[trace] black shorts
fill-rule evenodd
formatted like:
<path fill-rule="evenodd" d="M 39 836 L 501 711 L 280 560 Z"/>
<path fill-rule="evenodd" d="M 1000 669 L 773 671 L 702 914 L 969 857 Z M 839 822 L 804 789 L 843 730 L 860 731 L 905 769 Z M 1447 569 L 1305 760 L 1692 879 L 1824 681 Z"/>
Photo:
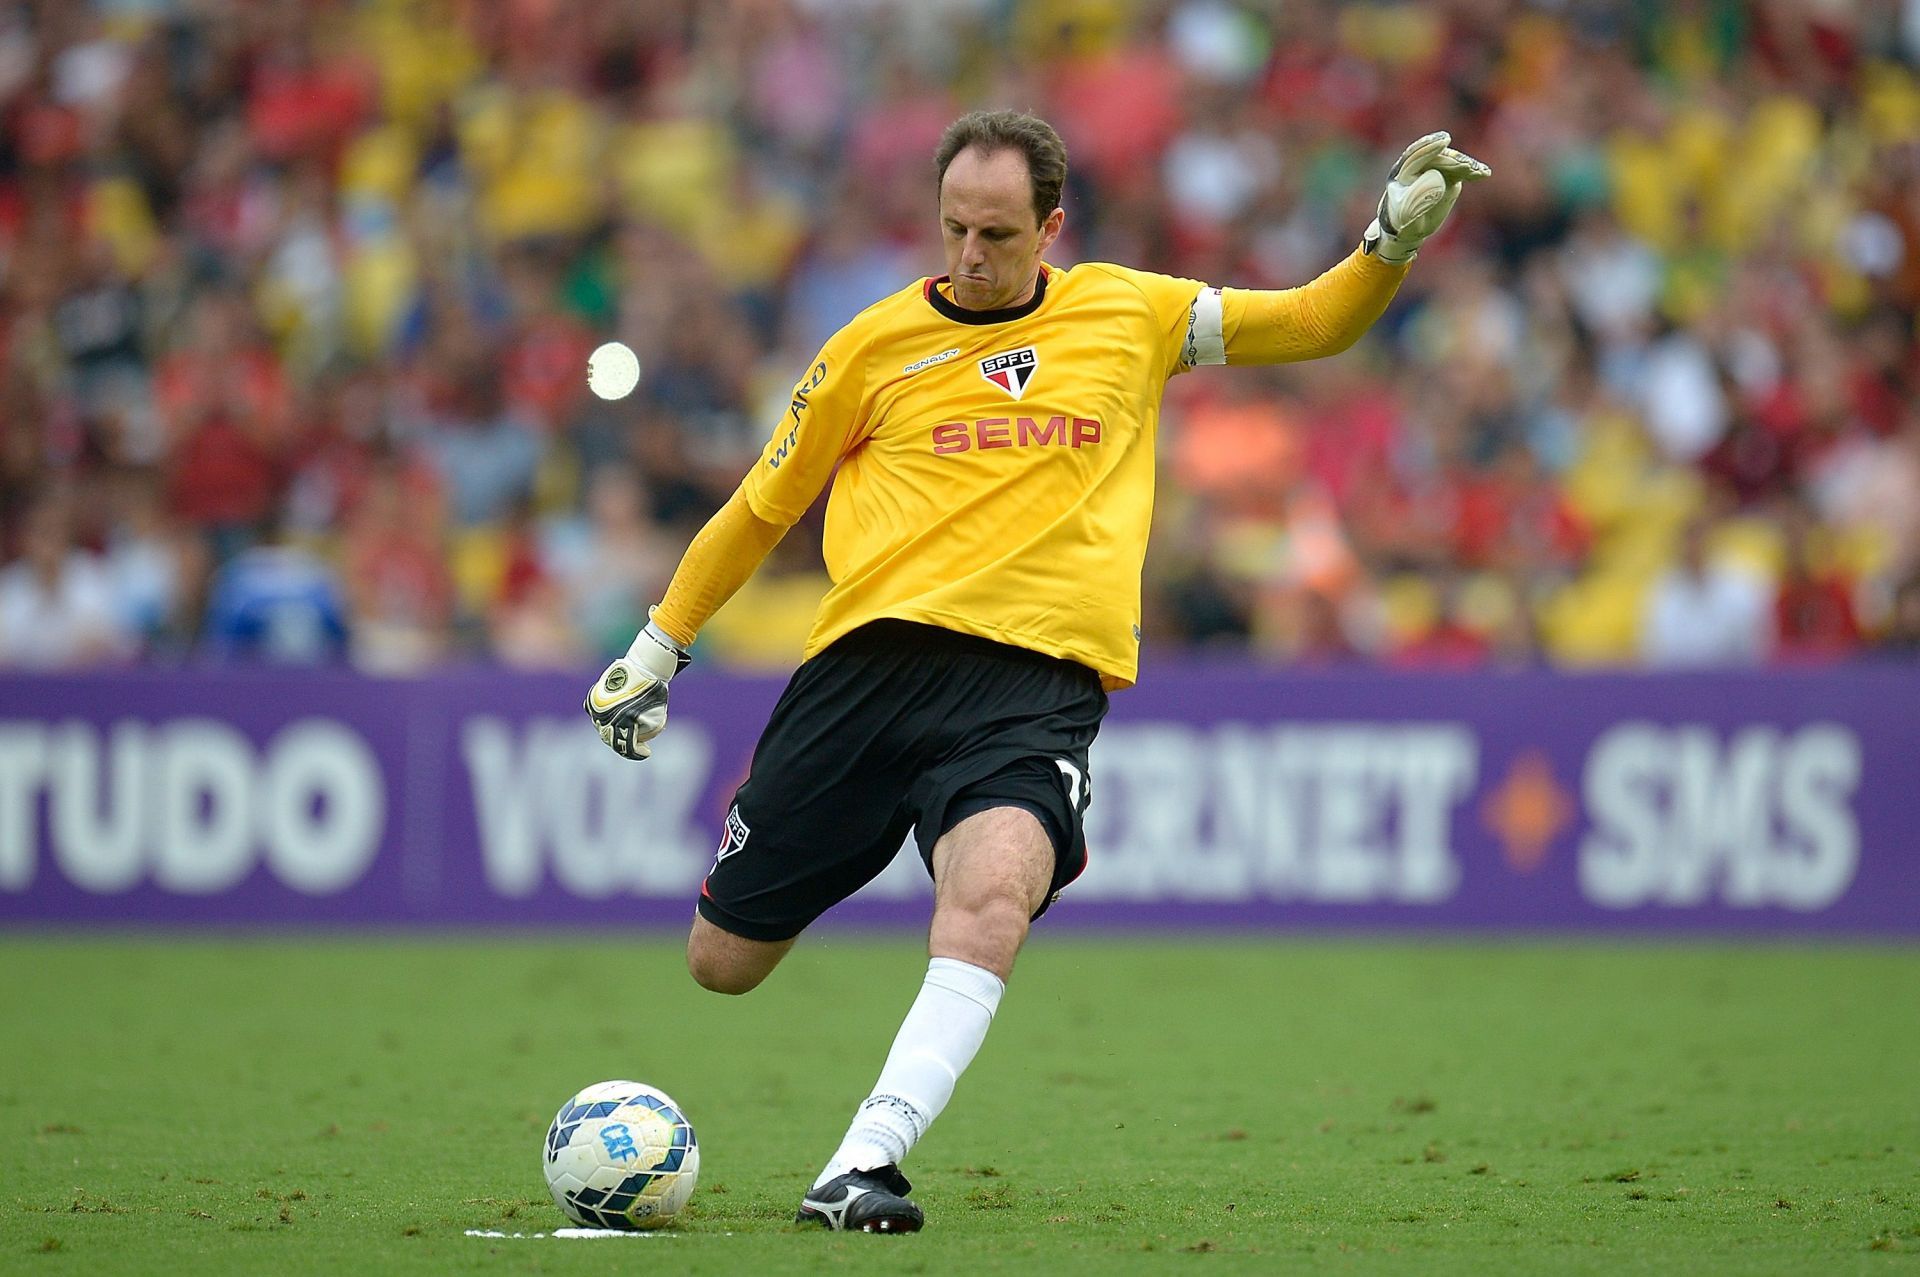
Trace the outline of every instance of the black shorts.
<path fill-rule="evenodd" d="M 886 619 L 853 630 L 800 667 L 779 700 L 755 751 L 748 780 L 736 792 L 716 862 L 702 887 L 698 909 L 709 921 L 733 934 L 756 940 L 787 940 L 885 870 L 912 831 L 929 872 L 935 841 L 965 817 L 994 807 L 1013 806 L 1032 811 L 1052 838 L 1057 868 L 1041 911 L 1087 864 L 1082 819 L 1089 800 L 1088 751 L 1109 703 L 1096 674 L 1084 665 L 945 629 Z"/>

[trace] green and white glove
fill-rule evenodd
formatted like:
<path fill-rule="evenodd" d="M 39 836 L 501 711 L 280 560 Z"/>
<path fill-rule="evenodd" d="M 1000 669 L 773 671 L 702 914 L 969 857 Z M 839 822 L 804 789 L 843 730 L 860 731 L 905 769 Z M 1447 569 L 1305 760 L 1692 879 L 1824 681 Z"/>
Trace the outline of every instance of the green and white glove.
<path fill-rule="evenodd" d="M 1492 177 L 1491 167 L 1451 147 L 1449 134 L 1443 131 L 1428 134 L 1406 148 L 1392 169 L 1390 179 L 1378 205 L 1376 218 L 1363 236 L 1362 251 L 1396 264 L 1412 260 L 1422 243 L 1439 229 L 1457 201 L 1463 183 Z"/>
<path fill-rule="evenodd" d="M 668 688 L 671 678 L 688 664 L 692 657 L 651 621 L 635 638 L 626 656 L 612 662 L 588 692 L 583 707 L 592 719 L 603 741 L 622 757 L 638 760 L 651 756 L 648 743 L 665 729 L 667 715 Z"/>

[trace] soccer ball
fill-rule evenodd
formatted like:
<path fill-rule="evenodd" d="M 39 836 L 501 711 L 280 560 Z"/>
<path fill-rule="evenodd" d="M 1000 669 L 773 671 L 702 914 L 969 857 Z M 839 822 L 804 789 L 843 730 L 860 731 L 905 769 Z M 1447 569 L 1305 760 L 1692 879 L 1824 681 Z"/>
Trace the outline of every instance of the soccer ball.
<path fill-rule="evenodd" d="M 546 1133 L 543 1162 L 547 1183 L 557 1205 L 570 1220 L 587 1227 L 628 1230 L 660 1228 L 671 1223 L 688 1202 L 696 1183 L 700 1156 L 693 1130 L 672 1099 L 655 1088 L 633 1081 L 614 1080 L 587 1087 L 563 1104 Z"/>

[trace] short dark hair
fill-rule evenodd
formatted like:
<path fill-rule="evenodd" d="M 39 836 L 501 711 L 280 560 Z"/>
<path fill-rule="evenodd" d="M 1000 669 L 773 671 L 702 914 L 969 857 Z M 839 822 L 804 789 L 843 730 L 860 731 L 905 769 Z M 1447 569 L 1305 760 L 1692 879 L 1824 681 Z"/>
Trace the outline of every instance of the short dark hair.
<path fill-rule="evenodd" d="M 970 112 L 956 120 L 944 131 L 935 159 L 938 181 L 943 183 L 945 174 L 956 155 L 970 147 L 980 147 L 987 155 L 1008 149 L 1024 155 L 1029 172 L 1036 222 L 1042 222 L 1060 205 L 1067 169 L 1067 149 L 1055 130 L 1038 116 L 1010 110 Z"/>

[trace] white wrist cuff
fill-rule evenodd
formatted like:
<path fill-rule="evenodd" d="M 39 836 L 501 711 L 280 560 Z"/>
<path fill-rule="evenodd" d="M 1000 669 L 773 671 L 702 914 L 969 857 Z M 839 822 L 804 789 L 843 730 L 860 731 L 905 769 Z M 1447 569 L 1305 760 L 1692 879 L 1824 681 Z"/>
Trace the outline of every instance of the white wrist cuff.
<path fill-rule="evenodd" d="M 628 648 L 626 657 L 663 682 L 669 680 L 677 670 L 681 648 L 653 622 L 649 620 L 648 624 L 638 633 Z"/>
<path fill-rule="evenodd" d="M 1385 232 L 1377 217 L 1370 225 L 1363 237 L 1363 245 L 1372 245 L 1372 251 L 1384 261 L 1394 264 L 1404 264 L 1413 260 L 1417 255 L 1419 243 L 1409 245 L 1404 241 Z"/>

